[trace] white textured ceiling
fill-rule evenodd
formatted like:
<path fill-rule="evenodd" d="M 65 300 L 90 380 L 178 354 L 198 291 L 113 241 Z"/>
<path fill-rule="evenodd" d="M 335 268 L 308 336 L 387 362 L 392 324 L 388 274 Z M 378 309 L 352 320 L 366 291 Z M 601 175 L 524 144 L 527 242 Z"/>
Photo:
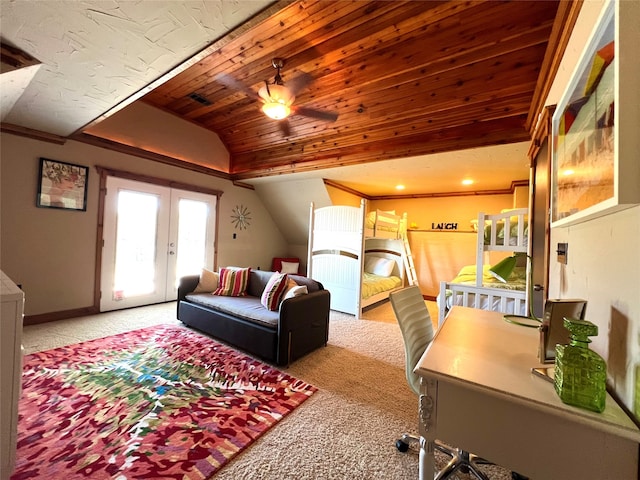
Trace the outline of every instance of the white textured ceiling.
<path fill-rule="evenodd" d="M 43 64 L 4 118 L 5 122 L 61 136 L 69 135 L 103 114 L 252 16 L 271 2 L 264 0 L 206 0 L 194 1 L 158 0 L 126 1 L 106 0 L 93 1 L 59 0 L 2 0 L 0 6 L 2 40 L 34 56 Z"/>
<path fill-rule="evenodd" d="M 39 60 L 43 65 L 1 74 L 2 105 L 1 121 L 19 126 L 61 136 L 70 135 L 117 106 L 267 6 L 272 1 L 242 0 L 139 0 L 99 0 L 87 1 L 65 0 L 0 0 L 1 35 L 4 42 L 19 48 Z M 359 166 L 343 167 L 308 173 L 295 174 L 295 178 L 327 178 L 369 195 L 382 195 L 503 189 L 508 188 L 513 180 L 528 179 L 527 144 L 514 144 L 398 160 L 382 161 Z M 292 180 L 291 174 L 247 181 L 257 183 Z M 476 182 L 470 187 L 461 187 L 462 177 L 472 177 Z M 398 183 L 406 184 L 406 190 L 398 193 L 393 187 Z"/>

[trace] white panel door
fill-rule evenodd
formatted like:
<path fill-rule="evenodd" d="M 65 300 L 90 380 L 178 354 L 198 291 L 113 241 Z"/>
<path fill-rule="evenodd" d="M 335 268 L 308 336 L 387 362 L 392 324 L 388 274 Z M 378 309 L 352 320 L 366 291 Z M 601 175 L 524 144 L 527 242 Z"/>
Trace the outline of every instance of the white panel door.
<path fill-rule="evenodd" d="M 177 296 L 177 283 L 180 276 L 199 273 L 202 267 L 212 268 L 215 248 L 215 207 L 216 197 L 157 185 L 108 176 L 104 216 L 100 311 L 107 311 L 175 300 Z"/>

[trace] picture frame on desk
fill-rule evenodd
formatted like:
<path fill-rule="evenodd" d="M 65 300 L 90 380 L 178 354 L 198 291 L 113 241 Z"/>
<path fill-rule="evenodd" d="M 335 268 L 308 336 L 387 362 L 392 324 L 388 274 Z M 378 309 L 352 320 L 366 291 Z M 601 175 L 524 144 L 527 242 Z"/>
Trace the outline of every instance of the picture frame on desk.
<path fill-rule="evenodd" d="M 637 109 L 640 99 L 637 84 L 640 68 L 636 62 L 622 60 L 634 57 L 640 38 L 640 32 L 637 27 L 637 7 L 632 3 L 607 0 L 589 38 L 565 91 L 558 103 L 552 118 L 551 205 L 551 227 L 567 226 L 589 220 L 640 204 L 640 190 L 636 187 L 640 169 L 637 159 L 640 142 L 637 133 L 638 118 Z"/>

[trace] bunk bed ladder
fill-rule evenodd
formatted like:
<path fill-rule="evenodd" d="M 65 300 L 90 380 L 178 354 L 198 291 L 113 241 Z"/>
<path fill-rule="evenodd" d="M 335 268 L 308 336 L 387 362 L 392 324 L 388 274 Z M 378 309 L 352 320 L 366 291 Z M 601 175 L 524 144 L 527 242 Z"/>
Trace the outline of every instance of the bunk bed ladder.
<path fill-rule="evenodd" d="M 412 254 L 409 241 L 408 240 L 408 236 L 405 232 L 402 236 L 403 243 L 404 245 L 403 260 L 408 282 L 410 286 L 418 285 L 417 275 Z"/>

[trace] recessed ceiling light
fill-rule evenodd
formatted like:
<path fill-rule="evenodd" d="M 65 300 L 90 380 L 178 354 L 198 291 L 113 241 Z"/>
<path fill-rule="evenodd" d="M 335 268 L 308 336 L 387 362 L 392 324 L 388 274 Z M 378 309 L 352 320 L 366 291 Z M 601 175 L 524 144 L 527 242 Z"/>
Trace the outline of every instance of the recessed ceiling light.
<path fill-rule="evenodd" d="M 471 185 L 475 182 L 471 179 L 463 179 L 462 182 L 463 185 Z"/>
<path fill-rule="evenodd" d="M 405 186 L 401 184 L 399 184 L 395 186 L 396 190 L 404 190 L 405 188 Z"/>

